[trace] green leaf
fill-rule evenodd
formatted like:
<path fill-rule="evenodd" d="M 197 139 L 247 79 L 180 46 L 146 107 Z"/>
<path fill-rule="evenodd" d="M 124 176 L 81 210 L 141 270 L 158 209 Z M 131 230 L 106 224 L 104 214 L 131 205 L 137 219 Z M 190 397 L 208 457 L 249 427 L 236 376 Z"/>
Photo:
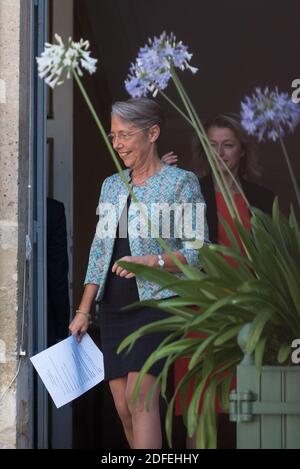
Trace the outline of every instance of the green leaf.
<path fill-rule="evenodd" d="M 297 243 L 297 249 L 299 253 L 300 251 L 300 229 L 299 224 L 296 219 L 295 213 L 292 205 L 291 208 L 289 224 L 294 233 L 295 242 Z"/>
<path fill-rule="evenodd" d="M 127 270 L 136 274 L 150 281 L 162 286 L 167 286 L 169 283 L 174 282 L 174 278 L 176 278 L 174 275 L 164 271 L 147 266 L 130 262 L 121 261 L 117 263 L 119 265 Z"/>
<path fill-rule="evenodd" d="M 246 349 L 247 353 L 251 354 L 254 350 L 258 342 L 266 324 L 270 319 L 272 317 L 272 313 L 271 312 L 267 310 L 268 311 L 263 311 L 258 314 L 251 325 L 249 336 Z"/>
<path fill-rule="evenodd" d="M 215 338 L 215 334 L 212 335 L 206 338 L 199 338 L 198 340 L 199 344 L 196 350 L 192 356 L 191 355 L 191 359 L 189 363 L 189 369 L 192 370 L 199 360 L 202 354 L 204 354 L 209 348 L 211 344 L 214 340 Z"/>
<path fill-rule="evenodd" d="M 144 335 L 164 330 L 170 330 L 174 329 L 179 331 L 179 334 L 181 329 L 179 325 L 181 321 L 181 318 L 176 317 L 174 318 L 169 318 L 154 322 L 146 325 L 142 327 L 136 331 L 125 338 L 120 344 L 117 350 L 117 354 L 121 352 L 130 345 L 133 345 L 138 339 Z"/>
<path fill-rule="evenodd" d="M 266 346 L 267 339 L 266 337 L 262 337 L 258 342 L 255 348 L 255 362 L 257 371 L 260 373 L 261 371 L 263 360 L 263 358 Z"/>
<path fill-rule="evenodd" d="M 222 345 L 226 342 L 233 338 L 234 338 L 235 342 L 237 342 L 237 337 L 242 325 L 240 324 L 236 326 L 228 326 L 225 331 L 226 332 L 223 332 L 218 336 L 214 342 L 214 345 L 218 347 L 218 346 Z"/>
<path fill-rule="evenodd" d="M 238 277 L 236 272 L 219 252 L 216 252 L 216 249 L 212 246 L 203 246 L 199 253 L 199 256 L 204 267 L 206 273 L 210 276 L 218 278 L 222 273 L 222 276 L 226 276 L 229 281 L 236 282 L 241 282 L 241 279 Z"/>
<path fill-rule="evenodd" d="M 221 407 L 226 411 L 230 410 L 229 409 L 229 398 L 230 388 L 232 381 L 233 378 L 235 374 L 235 372 L 232 368 L 231 372 L 222 378 L 218 387 L 218 393 L 220 400 Z"/>
<path fill-rule="evenodd" d="M 277 359 L 280 364 L 284 363 L 288 359 L 291 354 L 291 345 L 289 344 L 282 344 L 279 349 L 277 357 Z"/>
<path fill-rule="evenodd" d="M 202 377 L 200 373 L 197 373 L 194 385 L 193 394 L 188 408 L 187 417 L 187 424 L 188 436 L 191 437 L 195 434 L 197 427 L 198 418 L 199 410 L 199 406 L 202 396 L 206 383 L 206 379 Z"/>
<path fill-rule="evenodd" d="M 204 449 L 216 449 L 217 443 L 217 435 L 216 416 L 215 407 L 216 387 L 217 385 L 216 378 L 213 378 L 208 385 L 206 390 L 204 394 L 204 398 L 202 410 L 199 421 L 199 432 L 197 429 L 196 438 L 197 447 Z"/>

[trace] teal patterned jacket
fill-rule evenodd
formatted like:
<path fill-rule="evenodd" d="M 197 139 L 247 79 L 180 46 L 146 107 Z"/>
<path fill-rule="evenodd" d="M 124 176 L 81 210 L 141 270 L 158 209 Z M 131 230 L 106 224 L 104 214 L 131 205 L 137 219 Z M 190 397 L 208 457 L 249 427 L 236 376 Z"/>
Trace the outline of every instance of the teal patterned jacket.
<path fill-rule="evenodd" d="M 118 222 L 128 196 L 128 190 L 118 173 L 105 179 L 102 185 L 98 207 L 107 207 L 106 211 L 100 208 L 97 229 L 91 246 L 88 266 L 84 284 L 94 284 L 99 285 L 96 299 L 100 301 L 103 296 L 106 279 L 112 255 Z M 180 204 L 189 204 L 195 207 L 195 203 L 201 203 L 204 210 L 204 215 L 202 219 L 202 236 L 198 232 L 197 237 L 201 239 L 200 245 L 208 242 L 208 230 L 206 221 L 204 200 L 201 192 L 198 177 L 193 173 L 173 166 L 165 165 L 158 173 L 147 179 L 147 184 L 140 186 L 133 186 L 133 190 L 139 202 L 143 204 L 148 208 L 152 203 L 159 203 L 172 204 L 176 202 Z M 135 236 L 131 235 L 131 225 L 136 217 L 135 204 L 131 202 L 128 213 L 128 231 L 129 243 L 132 256 L 139 256 L 164 252 L 156 237 L 146 236 L 137 236 L 134 229 Z M 199 242 L 196 249 L 190 239 L 169 236 L 163 238 L 173 252 L 180 251 L 184 256 L 189 264 L 201 270 L 201 264 L 199 260 Z M 158 291 L 160 287 L 156 284 L 147 280 L 137 277 L 137 286 L 140 300 L 166 298 L 175 295 L 171 290 Z M 104 236 L 102 231 L 110 225 L 110 236 Z M 131 179 L 127 168 L 123 173 L 128 181 Z M 174 221 L 171 220 L 170 234 L 174 226 Z M 176 273 L 176 277 L 183 278 L 183 273 Z M 195 209 L 191 216 L 196 218 Z M 159 220 L 159 229 L 161 229 L 161 218 Z M 194 227 L 196 220 L 192 218 Z M 118 202 L 121 195 L 122 203 Z M 109 209 L 110 206 L 116 211 Z"/>

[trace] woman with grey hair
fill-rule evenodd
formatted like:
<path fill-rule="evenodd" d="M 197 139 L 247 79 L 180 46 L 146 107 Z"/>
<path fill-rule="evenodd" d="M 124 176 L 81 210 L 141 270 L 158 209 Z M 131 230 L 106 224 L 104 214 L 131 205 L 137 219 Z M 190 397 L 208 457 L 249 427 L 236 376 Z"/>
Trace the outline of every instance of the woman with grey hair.
<path fill-rule="evenodd" d="M 176 294 L 170 290 L 160 291 L 158 284 L 146 280 L 123 268 L 117 262 L 121 260 L 141 264 L 183 276 L 171 256 L 164 251 L 155 236 L 140 225 L 136 225 L 137 213 L 127 188 L 118 172 L 105 180 L 102 186 L 100 196 L 100 213 L 98 227 L 92 244 L 82 300 L 74 318 L 70 325 L 70 331 L 80 339 L 88 328 L 90 308 L 96 296 L 100 303 L 100 322 L 101 338 L 104 358 L 105 378 L 109 383 L 117 411 L 121 419 L 126 437 L 131 448 L 161 448 L 162 443 L 159 407 L 159 389 L 153 396 L 150 408 L 146 405 L 147 395 L 161 370 L 164 362 L 155 363 L 143 379 L 139 395 L 136 401 L 132 403 L 132 393 L 140 371 L 148 357 L 154 352 L 168 333 L 156 333 L 140 337 L 129 352 L 117 354 L 117 348 L 123 339 L 144 325 L 166 318 L 167 314 L 157 309 L 142 306 L 132 310 L 123 311 L 123 307 L 140 300 L 169 298 Z M 203 203 L 198 179 L 194 174 L 162 163 L 157 150 L 157 144 L 164 122 L 163 116 L 159 105 L 151 99 L 143 98 L 114 103 L 112 107 L 110 138 L 115 149 L 127 169 L 123 172 L 138 200 L 149 213 L 153 210 L 158 216 L 158 231 L 164 239 L 173 255 L 183 264 L 189 264 L 200 269 L 198 254 L 199 242 L 205 242 L 207 235 L 205 218 L 201 228 L 196 223 L 196 206 Z M 182 207 L 187 203 L 193 208 L 191 222 L 195 230 L 195 243 L 176 232 L 174 220 L 170 220 L 170 232 L 161 234 L 164 217 L 158 213 L 160 205 L 171 207 L 176 203 Z M 110 204 L 110 212 L 119 213 L 114 224 L 113 217 L 109 218 L 112 237 L 105 236 L 105 214 L 101 213 L 101 204 Z"/>

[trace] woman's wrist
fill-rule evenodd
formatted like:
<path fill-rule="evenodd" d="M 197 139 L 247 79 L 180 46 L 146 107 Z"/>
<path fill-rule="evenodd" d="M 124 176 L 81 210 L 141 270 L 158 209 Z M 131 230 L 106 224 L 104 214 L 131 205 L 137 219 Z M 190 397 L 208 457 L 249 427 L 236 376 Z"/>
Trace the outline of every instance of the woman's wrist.
<path fill-rule="evenodd" d="M 149 259 L 148 264 L 150 267 L 155 268 L 158 266 L 158 256 L 156 255 L 149 255 Z"/>
<path fill-rule="evenodd" d="M 85 316 L 86 316 L 89 320 L 91 316 L 88 310 L 82 308 L 78 308 L 75 312 L 77 313 L 75 314 L 81 314 Z"/>

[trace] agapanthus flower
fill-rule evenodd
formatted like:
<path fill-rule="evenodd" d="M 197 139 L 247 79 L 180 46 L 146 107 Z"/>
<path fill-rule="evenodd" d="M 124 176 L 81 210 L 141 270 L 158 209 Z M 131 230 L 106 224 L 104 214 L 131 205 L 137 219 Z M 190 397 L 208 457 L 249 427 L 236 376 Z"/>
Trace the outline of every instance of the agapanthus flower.
<path fill-rule="evenodd" d="M 131 64 L 130 70 L 127 78 L 125 81 L 125 86 L 128 93 L 134 98 L 146 97 L 149 92 L 155 96 L 159 90 L 165 90 L 171 77 L 171 71 L 172 67 L 181 69 L 182 70 L 189 69 L 192 73 L 196 73 L 198 69 L 188 64 L 193 55 L 188 52 L 187 46 L 183 45 L 181 41 L 177 42 L 173 32 L 169 36 L 164 31 L 160 36 L 148 40 L 148 44 L 141 48 L 135 63 Z"/>
<path fill-rule="evenodd" d="M 293 132 L 300 120 L 300 107 L 294 103 L 288 93 L 280 93 L 277 88 L 270 90 L 267 86 L 263 91 L 257 87 L 251 98 L 247 96 L 241 104 L 241 121 L 242 125 L 249 134 L 257 137 L 259 141 L 270 140 L 275 141 L 279 138 L 284 137 L 286 131 Z"/>
<path fill-rule="evenodd" d="M 38 67 L 38 71 L 40 78 L 45 79 L 46 84 L 52 88 L 63 83 L 64 82 L 63 75 L 65 71 L 67 79 L 71 77 L 72 70 L 76 71 L 81 77 L 83 74 L 81 68 L 85 69 L 91 74 L 96 73 L 96 67 L 97 59 L 90 57 L 89 45 L 89 41 L 81 39 L 78 43 L 69 38 L 67 47 L 59 35 L 55 34 L 55 38 L 58 44 L 52 44 L 46 43 L 45 48 L 40 57 L 37 58 Z"/>

